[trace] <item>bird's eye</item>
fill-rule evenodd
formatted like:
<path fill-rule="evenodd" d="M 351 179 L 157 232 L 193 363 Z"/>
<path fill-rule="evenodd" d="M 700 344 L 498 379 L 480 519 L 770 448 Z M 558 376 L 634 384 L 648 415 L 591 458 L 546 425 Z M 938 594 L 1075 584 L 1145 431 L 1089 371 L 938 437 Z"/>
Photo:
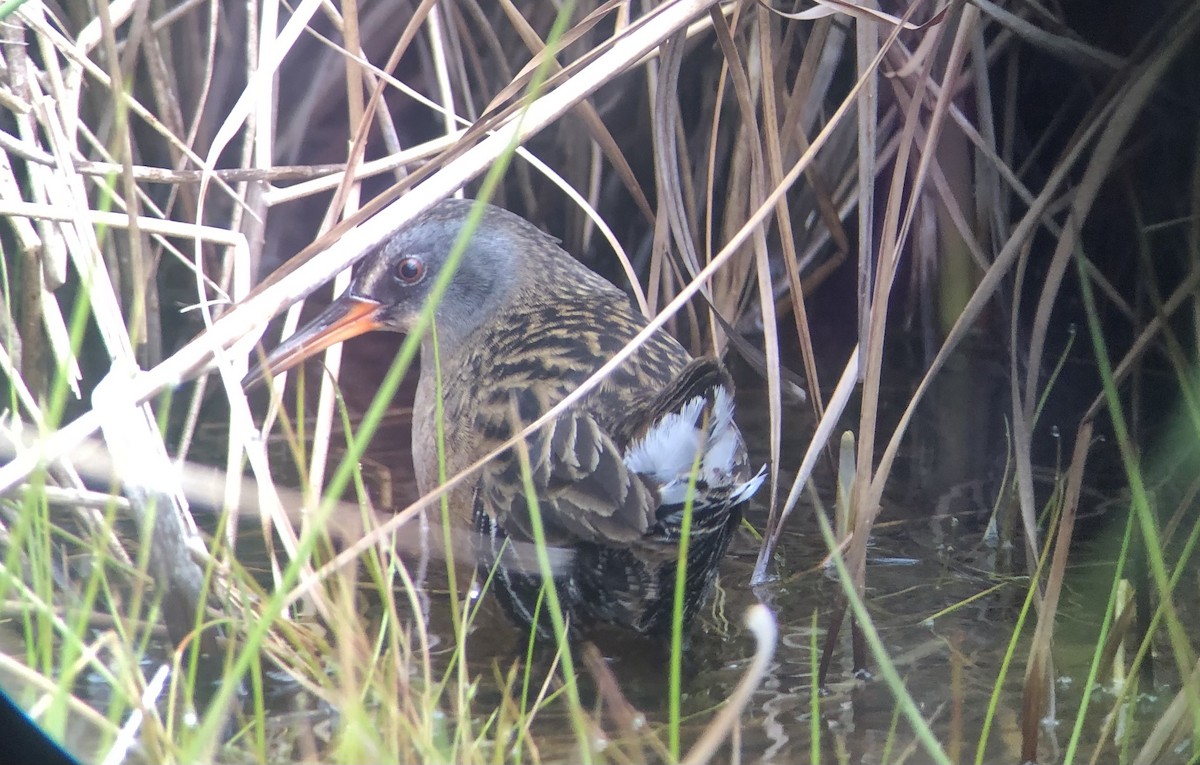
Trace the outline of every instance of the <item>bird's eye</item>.
<path fill-rule="evenodd" d="M 406 285 L 412 285 L 416 284 L 422 280 L 426 274 L 426 267 L 425 263 L 421 258 L 415 257 L 407 257 L 398 262 L 395 268 L 395 276 L 402 283 Z"/>

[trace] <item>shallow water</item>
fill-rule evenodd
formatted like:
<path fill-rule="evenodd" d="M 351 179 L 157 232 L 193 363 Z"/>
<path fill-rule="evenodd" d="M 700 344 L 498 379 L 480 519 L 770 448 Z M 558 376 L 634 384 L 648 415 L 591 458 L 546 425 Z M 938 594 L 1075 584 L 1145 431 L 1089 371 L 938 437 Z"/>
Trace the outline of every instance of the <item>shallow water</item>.
<path fill-rule="evenodd" d="M 884 497 L 883 509 L 870 541 L 867 569 L 867 607 L 886 651 L 920 713 L 955 762 L 974 761 L 987 709 L 1027 593 L 1022 552 L 985 542 L 1004 467 L 1001 428 L 981 425 L 970 417 L 948 418 L 935 411 L 932 416 L 918 417 Z M 741 718 L 736 757 L 725 744 L 717 761 L 774 763 L 809 761 L 815 728 L 822 762 L 929 762 L 872 657 L 868 673 L 854 673 L 849 628 L 844 626 L 834 645 L 825 687 L 814 702 L 812 666 L 819 660 L 841 596 L 841 586 L 821 562 L 827 554 L 807 493 L 787 526 L 767 584 L 749 586 L 759 544 L 746 530 L 740 533 L 722 567 L 719 592 L 696 626 L 685 663 L 683 751 L 697 738 L 746 671 L 755 646 L 740 621 L 747 608 L 758 602 L 770 607 L 780 630 L 773 664 Z M 1056 714 L 1043 722 L 1041 762 L 1058 762 L 1072 725 L 1111 579 L 1112 535 L 1123 520 L 1123 506 L 1094 491 L 1085 497 L 1084 515 L 1060 610 L 1055 652 Z M 646 746 L 646 729 L 666 742 L 667 654 L 663 647 L 632 638 L 612 635 L 596 641 L 626 700 L 644 717 L 646 728 L 627 733 L 607 710 L 600 718 L 610 761 L 658 760 L 654 746 Z M 473 708 L 484 716 L 500 699 L 500 691 L 490 684 L 497 667 L 505 671 L 524 656 L 525 641 L 487 601 L 468 638 L 469 670 L 480 682 Z M 337 712 L 297 694 L 295 685 L 277 677 L 271 689 L 273 756 L 284 762 L 298 756 L 298 740 L 327 742 L 337 724 Z M 1030 613 L 996 700 L 984 762 L 1010 763 L 1020 760 L 1022 679 L 1034 618 Z M 398 507 L 412 494 L 403 412 L 376 439 L 366 462 L 368 473 Z M 538 713 L 533 726 L 543 761 L 573 761 L 576 757 L 574 738 L 563 703 Z M 812 429 L 813 415 L 805 403 L 786 406 L 783 421 L 780 495 L 785 496 Z M 739 417 L 755 464 L 768 462 L 766 407 L 762 391 L 745 384 L 739 392 Z M 430 582 L 430 613 L 436 644 L 434 664 L 444 666 L 450 652 L 448 595 L 435 579 Z M 1082 757 L 1090 756 L 1114 699 L 1105 676 L 1084 727 Z M 1141 729 L 1140 741 L 1174 694 L 1165 692 L 1159 697 L 1144 694 L 1128 712 L 1126 724 Z M 997 419 L 996 383 L 972 384 L 976 419 Z M 815 491 L 827 508 L 832 503 L 834 482 L 827 457 L 814 475 Z M 764 486 L 747 516 L 757 529 L 765 527 L 767 490 Z M 1170 659 L 1156 663 L 1159 688 L 1178 687 Z M 581 684 L 587 709 L 597 708 L 595 681 L 581 668 Z M 942 406 L 953 400 L 953 391 L 936 391 L 932 398 Z M 1112 759 L 1113 745 L 1110 733 L 1100 761 Z M 1050 493 L 1048 476 L 1039 487 L 1039 498 Z M 973 429 L 969 442 L 962 441 L 962 423 Z M 1180 751 L 1177 762 L 1188 762 L 1190 751 Z M 905 391 L 887 400 L 907 401 Z"/>
<path fill-rule="evenodd" d="M 967 452 L 965 444 L 937 445 L 937 417 L 914 427 L 914 448 L 898 464 L 871 540 L 867 568 L 867 607 L 886 651 L 920 713 L 955 762 L 974 761 L 990 703 L 996 705 L 983 762 L 1012 763 L 1020 760 L 1022 695 L 1025 659 L 1036 618 L 1031 609 L 999 691 L 995 687 L 1026 598 L 1028 582 L 1022 551 L 996 543 L 988 530 L 1004 465 L 986 467 L 988 443 L 979 443 L 979 454 L 960 454 L 960 464 L 989 477 L 948 483 L 944 470 L 921 464 L 950 449 Z M 754 647 L 740 620 L 748 607 L 761 601 L 771 609 L 779 626 L 779 641 L 771 667 L 742 718 L 738 757 L 723 746 L 717 760 L 766 763 L 807 761 L 813 749 L 813 644 L 819 656 L 842 590 L 833 574 L 819 564 L 828 554 L 807 499 L 803 498 L 784 535 L 770 582 L 757 588 L 749 585 L 759 543 L 743 531 L 722 567 L 720 593 L 696 629 L 684 676 L 685 752 L 745 672 Z M 1086 492 L 1062 599 L 1055 642 L 1055 709 L 1043 719 L 1039 761 L 1058 762 L 1070 737 L 1110 586 L 1115 534 L 1122 532 L 1125 505 L 1097 492 Z M 824 691 L 817 698 L 820 760 L 862 763 L 928 760 L 871 657 L 867 674 L 854 673 L 848 626 L 838 636 Z M 626 698 L 666 740 L 666 655 L 630 640 L 601 646 Z M 1144 693 L 1123 711 L 1126 728 L 1141 730 L 1132 739 L 1140 743 L 1179 685 L 1169 661 L 1158 662 L 1160 695 Z M 812 416 L 806 406 L 792 406 L 785 414 L 782 477 L 789 482 L 806 446 Z M 1079 758 L 1090 757 L 1114 702 L 1112 681 L 1105 673 L 1098 684 L 1082 732 Z M 486 626 L 489 639 L 472 641 L 472 667 L 485 676 L 494 661 L 505 667 L 523 647 L 518 639 L 497 651 L 492 624 Z M 766 428 L 751 415 L 741 417 L 755 459 L 765 461 Z M 536 728 L 553 741 L 554 731 L 569 731 L 566 719 L 543 713 Z M 822 501 L 832 503 L 834 482 L 828 469 L 819 469 L 814 479 Z M 747 518 L 760 530 L 765 524 L 765 488 Z M 765 411 L 753 390 L 741 393 L 742 412 Z M 1115 751 L 1110 731 L 1099 761 L 1110 760 Z M 568 737 L 561 742 L 563 760 L 572 760 L 572 742 Z M 1052 489 L 1048 472 L 1037 487 L 1040 498 Z M 620 731 L 607 720 L 606 731 L 620 747 Z M 1188 762 L 1191 750 L 1181 750 L 1177 762 Z"/>

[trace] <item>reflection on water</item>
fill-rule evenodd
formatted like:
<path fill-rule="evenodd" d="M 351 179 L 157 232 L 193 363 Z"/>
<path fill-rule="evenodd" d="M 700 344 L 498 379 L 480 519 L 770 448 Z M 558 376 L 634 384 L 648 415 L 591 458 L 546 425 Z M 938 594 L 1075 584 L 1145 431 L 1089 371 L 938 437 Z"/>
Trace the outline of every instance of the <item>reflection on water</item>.
<path fill-rule="evenodd" d="M 1036 616 L 1030 611 L 1001 684 L 996 688 L 1028 590 L 1020 550 L 998 549 L 996 535 L 988 533 L 1004 468 L 982 469 L 976 453 L 958 462 L 987 477 L 953 484 L 917 463 L 916 456 L 935 459 L 947 445 L 916 451 L 899 467 L 871 541 L 867 575 L 869 612 L 891 659 L 919 711 L 955 761 L 974 761 L 989 707 L 995 705 L 983 762 L 1015 762 L 1020 756 L 1020 713 L 1026 651 Z M 818 563 L 828 554 L 811 513 L 798 512 L 787 530 L 776 563 L 777 579 L 756 589 L 748 586 L 758 543 L 744 533 L 723 565 L 718 601 L 696 631 L 685 679 L 683 707 L 690 726 L 684 738 L 696 737 L 744 673 L 754 646 L 740 627 L 740 615 L 755 602 L 767 603 L 779 621 L 780 641 L 772 667 L 741 722 L 739 758 L 722 749 L 720 760 L 751 762 L 806 762 L 812 749 L 814 644 L 820 649 L 842 588 Z M 852 671 L 849 630 L 843 628 L 818 709 L 822 759 L 853 762 L 927 761 L 887 685 L 878 676 L 856 677 Z M 1052 720 L 1043 722 L 1043 761 L 1056 761 L 1070 733 L 1103 613 L 1111 559 L 1085 555 L 1086 564 L 1070 570 L 1058 620 L 1066 624 L 1056 640 L 1056 719 L 1070 723 L 1060 732 Z M 666 726 L 666 654 L 654 654 L 644 646 L 615 643 L 604 648 L 628 701 L 644 713 L 652 728 Z M 785 415 L 783 464 L 797 465 L 811 429 L 811 413 L 795 409 Z M 486 675 L 491 662 L 509 663 L 521 646 L 515 637 L 512 646 L 495 652 L 494 641 L 472 641 L 472 663 L 478 673 Z M 1102 687 L 1093 699 L 1082 739 L 1091 753 L 1114 697 Z M 766 426 L 751 415 L 742 419 L 756 461 L 765 461 Z M 1152 724 L 1166 702 L 1143 696 L 1136 720 Z M 565 719 L 543 714 L 537 721 L 542 734 L 568 730 Z M 833 496 L 831 475 L 817 471 L 818 492 L 827 502 Z M 748 518 L 759 529 L 766 523 L 762 506 Z M 742 402 L 742 413 L 767 410 Z M 571 759 L 571 742 L 563 741 L 564 758 Z M 981 454 L 995 445 L 978 443 Z"/>
<path fill-rule="evenodd" d="M 1012 563 L 987 532 L 1005 465 L 980 463 L 980 453 L 996 461 L 995 429 L 987 444 L 936 443 L 942 418 L 917 418 L 913 433 L 914 448 L 904 453 L 884 498 L 884 508 L 870 544 L 867 575 L 869 613 L 908 692 L 937 737 L 957 761 L 973 761 L 989 706 L 997 699 L 984 762 L 1013 762 L 1019 760 L 1021 692 L 1027 643 L 1035 618 L 1031 612 L 999 692 L 994 689 L 1027 594 L 1023 562 Z M 887 685 L 878 676 L 858 677 L 852 671 L 849 628 L 839 634 L 824 691 L 813 701 L 813 646 L 822 647 L 842 588 L 818 563 L 827 555 L 810 507 L 802 507 L 790 520 L 775 562 L 776 579 L 755 589 L 748 586 L 759 543 L 743 530 L 723 565 L 719 591 L 695 630 L 684 673 L 684 750 L 697 737 L 746 671 L 754 645 L 741 626 L 741 615 L 756 601 L 768 605 L 778 620 L 780 638 L 771 670 L 755 694 L 738 730 L 738 758 L 725 745 L 717 756 L 723 762 L 807 762 L 817 730 L 822 760 L 856 762 L 927 761 Z M 1108 591 L 1111 551 L 1081 557 L 1087 564 L 1071 570 L 1062 603 L 1056 649 L 1057 719 L 1073 721 Z M 667 655 L 665 646 L 607 634 L 596 641 L 627 702 L 645 716 L 646 726 L 666 740 Z M 276 676 L 271 681 L 273 758 L 318 758 L 338 726 L 338 711 L 299 692 L 292 682 Z M 485 715 L 503 699 L 492 679 L 523 659 L 526 644 L 486 597 L 467 643 L 470 674 L 480 679 L 472 707 Z M 401 423 L 378 439 L 367 463 L 388 467 L 396 474 L 383 479 L 401 505 L 408 494 L 407 436 Z M 533 726 L 543 761 L 575 759 L 574 737 L 562 703 L 536 716 Z M 812 415 L 805 404 L 785 411 L 780 476 L 784 495 L 812 431 Z M 445 581 L 430 580 L 430 612 L 435 670 L 445 667 L 454 651 Z M 761 392 L 744 388 L 739 394 L 740 419 L 756 464 L 767 462 L 767 426 Z M 614 761 L 656 758 L 655 748 L 620 740 L 620 725 L 608 714 L 602 720 Z M 955 483 L 930 468 L 949 447 L 965 452 L 975 449 L 954 467 L 978 478 Z M 1102 688 L 1089 715 L 1084 741 L 1095 742 L 1113 696 Z M 1045 724 L 1045 761 L 1055 761 L 1068 733 Z M 1142 699 L 1133 724 L 1152 722 L 1169 699 Z M 817 493 L 827 504 L 833 498 L 833 478 L 824 464 L 814 476 Z M 765 489 L 747 518 L 757 529 L 765 526 Z M 596 709 L 597 689 L 585 672 L 582 681 L 587 708 Z M 537 656 L 536 678 L 546 677 L 550 657 Z"/>

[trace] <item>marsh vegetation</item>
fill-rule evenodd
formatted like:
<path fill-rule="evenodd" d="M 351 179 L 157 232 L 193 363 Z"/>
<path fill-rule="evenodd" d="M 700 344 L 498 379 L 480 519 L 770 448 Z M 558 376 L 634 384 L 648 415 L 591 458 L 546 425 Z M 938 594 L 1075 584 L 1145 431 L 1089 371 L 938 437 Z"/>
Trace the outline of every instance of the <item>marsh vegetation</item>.
<path fill-rule="evenodd" d="M 0 553 L 0 685 L 47 731 L 86 761 L 727 762 L 1192 762 L 1200 733 L 1200 614 L 1194 548 L 1200 533 L 1200 395 L 1196 336 L 1200 323 L 1200 6 L 1192 0 L 1144 4 L 991 2 L 482 2 L 28 2 L 0 8 Z M 239 384 L 256 355 L 348 284 L 350 263 L 386 233 L 458 189 L 524 215 L 697 353 L 721 354 L 737 378 L 739 422 L 768 479 L 723 565 L 719 588 L 690 638 L 660 646 L 619 634 L 536 645 L 504 620 L 470 567 L 470 532 L 439 525 L 441 494 L 417 496 L 408 445 L 417 339 L 369 335 L 249 397 Z"/>

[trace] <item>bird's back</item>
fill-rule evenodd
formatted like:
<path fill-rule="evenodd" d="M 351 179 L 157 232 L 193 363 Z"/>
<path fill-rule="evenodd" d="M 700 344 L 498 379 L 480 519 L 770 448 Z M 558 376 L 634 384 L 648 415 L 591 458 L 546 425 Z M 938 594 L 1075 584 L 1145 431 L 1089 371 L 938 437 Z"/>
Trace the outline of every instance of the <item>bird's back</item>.
<path fill-rule="evenodd" d="M 558 289 L 533 291 L 484 326 L 458 356 L 442 359 L 443 428 L 447 442 L 457 445 L 455 469 L 470 465 L 514 433 L 513 424 L 527 425 L 562 400 L 615 355 L 645 326 L 645 321 L 633 309 L 626 295 L 604 281 L 606 289 L 592 284 L 583 290 L 572 280 Z M 692 358 L 673 337 L 661 330 L 654 334 L 578 405 L 590 412 L 600 427 L 610 431 L 670 383 Z M 415 416 L 431 418 L 434 407 L 422 406 Z"/>

